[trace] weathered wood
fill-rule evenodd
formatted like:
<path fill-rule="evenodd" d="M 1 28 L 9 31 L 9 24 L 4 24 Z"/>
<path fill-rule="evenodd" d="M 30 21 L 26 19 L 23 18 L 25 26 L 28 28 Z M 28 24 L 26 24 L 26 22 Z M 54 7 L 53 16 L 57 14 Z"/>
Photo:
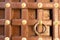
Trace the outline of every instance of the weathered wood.
<path fill-rule="evenodd" d="M 59 27 L 60 23 L 60 16 L 59 18 L 60 14 L 60 9 L 59 11 L 60 6 L 59 3 L 60 5 L 60 0 L 52 0 L 52 3 L 51 1 L 50 3 L 51 0 L 0 0 L 0 40 L 3 40 L 7 37 L 11 39 L 9 40 L 13 39 L 11 40 L 23 40 L 21 39 L 26 38 L 28 40 L 39 40 L 37 39 L 42 38 L 42 40 L 53 40 L 51 39 L 56 40 L 54 39 L 59 37 L 60 39 L 60 29 L 59 31 L 60 25 Z M 42 22 L 42 24 L 46 25 L 46 31 L 44 33 L 37 35 L 34 29 L 34 26 L 37 25 L 35 24 L 39 22 Z M 43 29 L 41 25 L 40 25 L 39 26 L 38 25 L 36 29 L 38 32 L 42 32 Z M 41 3 L 41 5 L 38 5 L 38 3 Z M 51 10 L 52 8 L 52 11 L 51 12 L 48 10 Z M 49 17 L 53 16 L 52 17 L 52 18 Z M 51 15 L 49 14 L 51 13 Z M 58 4 L 55 4 L 56 3 Z"/>

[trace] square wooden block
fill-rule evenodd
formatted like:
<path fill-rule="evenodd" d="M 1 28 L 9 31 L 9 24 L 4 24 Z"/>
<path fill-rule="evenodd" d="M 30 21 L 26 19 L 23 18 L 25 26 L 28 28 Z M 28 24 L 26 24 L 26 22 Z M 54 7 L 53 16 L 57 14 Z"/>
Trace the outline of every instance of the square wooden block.
<path fill-rule="evenodd" d="M 46 26 L 46 31 L 40 35 L 46 36 L 49 36 L 50 34 L 50 26 Z"/>

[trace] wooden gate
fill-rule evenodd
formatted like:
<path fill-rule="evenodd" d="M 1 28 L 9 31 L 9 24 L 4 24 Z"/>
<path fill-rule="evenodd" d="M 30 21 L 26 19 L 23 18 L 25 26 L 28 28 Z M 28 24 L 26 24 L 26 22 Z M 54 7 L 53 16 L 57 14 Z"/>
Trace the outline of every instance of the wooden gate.
<path fill-rule="evenodd" d="M 60 8 L 59 10 L 60 6 L 59 3 L 60 5 L 60 0 L 0 0 L 0 40 L 60 40 L 59 37 L 60 39 L 60 28 L 59 30 L 60 26 Z"/>

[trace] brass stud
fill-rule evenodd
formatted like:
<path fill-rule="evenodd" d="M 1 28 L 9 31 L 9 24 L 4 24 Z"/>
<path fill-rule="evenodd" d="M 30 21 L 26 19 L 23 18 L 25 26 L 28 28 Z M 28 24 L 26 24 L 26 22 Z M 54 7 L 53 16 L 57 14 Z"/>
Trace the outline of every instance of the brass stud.
<path fill-rule="evenodd" d="M 22 24 L 24 25 L 28 23 L 27 22 L 26 20 L 22 20 Z"/>
<path fill-rule="evenodd" d="M 43 4 L 42 6 L 42 3 L 38 3 L 38 8 L 42 8 Z"/>
<path fill-rule="evenodd" d="M 24 36 L 22 39 L 23 40 L 27 40 Z"/>
<path fill-rule="evenodd" d="M 55 20 L 54 25 L 58 25 L 58 21 L 56 21 Z"/>
<path fill-rule="evenodd" d="M 38 40 L 42 40 L 42 38 L 38 38 Z"/>
<path fill-rule="evenodd" d="M 10 40 L 10 38 L 9 37 L 5 37 L 5 40 Z"/>
<path fill-rule="evenodd" d="M 59 40 L 59 38 L 55 38 L 55 40 Z"/>
<path fill-rule="evenodd" d="M 58 8 L 59 6 L 58 2 L 57 4 L 56 2 L 54 5 L 55 8 Z"/>
<path fill-rule="evenodd" d="M 7 8 L 10 7 L 10 3 L 6 3 L 6 5 L 5 5 Z"/>
<path fill-rule="evenodd" d="M 22 8 L 24 8 L 26 7 L 26 3 L 22 3 L 21 7 L 22 5 Z"/>
<path fill-rule="evenodd" d="M 9 19 L 8 21 L 7 19 L 5 22 L 5 25 L 9 25 L 10 23 Z"/>

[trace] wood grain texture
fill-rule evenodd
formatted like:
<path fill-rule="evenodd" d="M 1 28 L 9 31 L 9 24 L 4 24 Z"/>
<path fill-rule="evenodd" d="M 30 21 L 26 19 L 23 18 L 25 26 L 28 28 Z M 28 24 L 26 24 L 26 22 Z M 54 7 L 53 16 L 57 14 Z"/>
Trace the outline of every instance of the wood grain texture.
<path fill-rule="evenodd" d="M 53 21 L 58 21 L 58 23 L 60 19 L 59 15 L 60 17 L 60 9 L 59 11 L 60 5 L 59 6 L 58 8 L 55 8 L 54 3 L 58 2 L 57 3 L 60 4 L 59 1 L 60 3 L 60 0 L 0 0 L 0 40 L 4 40 L 5 37 L 9 37 L 10 39 L 11 40 L 23 40 L 21 39 L 25 37 L 27 40 L 38 40 L 40 37 L 44 40 L 52 40 L 52 38 L 58 37 L 58 33 L 59 35 L 59 39 L 60 37 L 60 28 L 59 30 L 60 26 L 59 27 L 53 24 L 55 22 Z M 34 26 L 39 20 L 42 21 L 43 24 L 46 25 L 46 31 L 43 33 L 39 35 L 36 34 L 34 30 Z M 42 26 L 39 25 L 38 27 L 37 25 L 37 29 L 40 33 L 43 29 L 42 30 Z M 8 20 L 10 21 L 10 24 L 9 25 L 5 25 L 5 21 Z M 26 20 L 27 21 L 26 25 L 24 25 L 22 24 L 22 20 Z M 41 7 L 43 8 L 39 8 L 38 5 L 39 2 L 41 2 L 43 6 Z M 9 8 L 5 7 L 6 5 L 6 3 L 10 3 L 10 7 Z M 26 4 L 26 6 L 24 9 L 21 4 L 24 3 Z M 52 9 L 54 11 L 51 12 L 48 10 Z M 60 23 L 57 24 L 60 25 Z"/>

